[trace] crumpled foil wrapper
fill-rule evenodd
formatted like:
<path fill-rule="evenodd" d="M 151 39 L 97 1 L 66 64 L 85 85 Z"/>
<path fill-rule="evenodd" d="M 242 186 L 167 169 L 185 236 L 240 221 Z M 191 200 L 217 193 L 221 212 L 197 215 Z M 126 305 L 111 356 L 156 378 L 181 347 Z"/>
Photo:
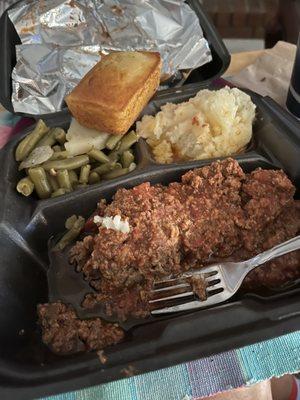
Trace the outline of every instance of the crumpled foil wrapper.
<path fill-rule="evenodd" d="M 183 82 L 182 70 L 190 70 L 211 61 L 211 52 L 201 29 L 197 15 L 183 0 L 37 0 L 22 2 L 9 11 L 9 16 L 19 34 L 22 44 L 16 46 L 17 63 L 12 74 L 13 86 L 12 101 L 15 112 L 21 112 L 29 114 L 42 114 L 60 111 L 64 106 L 64 98 L 78 83 L 81 79 L 100 59 L 102 54 L 107 54 L 112 51 L 126 51 L 143 50 L 160 52 L 163 61 L 162 78 L 173 77 L 173 82 Z"/>

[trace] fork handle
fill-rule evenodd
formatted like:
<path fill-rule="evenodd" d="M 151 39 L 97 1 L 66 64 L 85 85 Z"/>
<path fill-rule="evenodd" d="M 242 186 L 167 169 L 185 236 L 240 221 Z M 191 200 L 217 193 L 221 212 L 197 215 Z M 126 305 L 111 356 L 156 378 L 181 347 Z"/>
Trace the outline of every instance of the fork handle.
<path fill-rule="evenodd" d="M 244 262 L 247 266 L 248 271 L 249 271 L 273 259 L 283 255 L 294 251 L 300 249 L 300 235 L 297 236 L 272 248 L 266 251 L 261 253 L 254 257 Z"/>

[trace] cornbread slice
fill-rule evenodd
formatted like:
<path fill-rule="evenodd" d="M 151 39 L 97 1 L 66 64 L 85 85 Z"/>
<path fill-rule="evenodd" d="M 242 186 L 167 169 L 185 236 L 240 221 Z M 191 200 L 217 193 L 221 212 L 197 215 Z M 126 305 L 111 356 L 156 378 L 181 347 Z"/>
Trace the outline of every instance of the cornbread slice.
<path fill-rule="evenodd" d="M 161 61 L 159 53 L 151 52 L 113 52 L 108 55 L 103 57 L 100 62 L 96 64 L 94 68 L 85 75 L 76 88 L 65 98 L 70 111 L 76 120 L 82 125 L 112 134 L 122 134 L 126 133 L 155 92 L 159 86 L 161 69 Z"/>

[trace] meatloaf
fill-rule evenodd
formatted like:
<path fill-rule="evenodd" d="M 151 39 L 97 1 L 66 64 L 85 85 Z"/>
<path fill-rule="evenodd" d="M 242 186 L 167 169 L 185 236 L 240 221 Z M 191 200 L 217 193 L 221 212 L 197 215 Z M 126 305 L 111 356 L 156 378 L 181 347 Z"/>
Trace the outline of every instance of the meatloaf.
<path fill-rule="evenodd" d="M 150 313 L 148 302 L 149 294 L 154 282 L 168 276 L 173 276 L 193 268 L 200 268 L 216 260 L 244 260 L 274 246 L 299 234 L 300 228 L 300 202 L 293 199 L 296 189 L 283 171 L 257 169 L 246 175 L 235 160 L 229 158 L 204 167 L 191 170 L 183 175 L 180 182 L 173 182 L 167 186 L 144 183 L 131 189 L 119 189 L 109 205 L 103 200 L 99 203 L 96 211 L 87 223 L 84 237 L 73 246 L 70 252 L 70 261 L 84 276 L 96 292 L 87 295 L 83 301 L 83 307 L 90 309 L 99 304 L 103 306 L 105 314 L 122 321 L 130 317 L 146 317 Z M 244 290 L 256 290 L 260 288 L 277 287 L 288 281 L 300 278 L 300 251 L 295 251 L 270 262 L 251 272 L 244 281 Z M 105 226 L 104 221 L 115 216 L 128 224 L 130 229 L 123 231 Z M 46 342 L 50 342 L 57 325 L 53 328 L 44 318 L 40 311 L 40 319 L 46 333 Z M 108 343 L 115 343 L 122 335 L 117 331 L 118 335 L 113 337 Z M 106 344 L 105 337 L 100 343 L 100 348 Z M 92 346 L 87 342 L 89 348 L 99 348 L 97 344 Z M 82 323 L 72 314 L 78 325 Z M 78 338 L 78 327 L 73 336 Z"/>
<path fill-rule="evenodd" d="M 121 341 L 124 336 L 123 330 L 116 324 L 109 323 L 97 318 L 82 320 L 78 319 L 74 310 L 70 305 L 66 305 L 60 302 L 44 304 L 38 305 L 39 322 L 42 328 L 43 334 L 42 338 L 44 343 L 48 345 L 53 352 L 63 354 L 72 353 L 80 351 L 98 350 Z"/>
<path fill-rule="evenodd" d="M 119 189 L 110 204 L 100 203 L 97 213 L 100 217 L 112 217 L 118 215 L 129 223 L 130 231 L 126 233 L 106 228 L 102 225 L 96 226 L 96 234 L 88 235 L 71 249 L 70 259 L 84 275 L 98 294 L 88 295 L 82 304 L 89 309 L 99 302 L 105 305 L 107 314 L 116 314 L 118 318 L 124 319 L 131 315 L 139 317 L 148 315 L 147 294 L 155 281 L 170 275 L 176 275 L 191 268 L 198 268 L 209 263 L 212 259 L 225 260 L 244 260 L 297 235 L 300 229 L 300 209 L 299 202 L 293 199 L 295 188 L 283 171 L 258 169 L 246 175 L 234 159 L 227 159 L 188 172 L 182 176 L 181 182 L 174 182 L 166 186 L 144 183 L 131 189 Z M 291 253 L 253 271 L 245 280 L 245 287 L 249 288 L 278 286 L 287 281 L 300 277 L 300 251 Z"/>

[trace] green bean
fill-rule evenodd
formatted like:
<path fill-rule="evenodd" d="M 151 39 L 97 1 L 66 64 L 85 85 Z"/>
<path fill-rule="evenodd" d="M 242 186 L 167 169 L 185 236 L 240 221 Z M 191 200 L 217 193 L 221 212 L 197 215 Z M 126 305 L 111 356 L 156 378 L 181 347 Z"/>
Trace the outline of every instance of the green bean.
<path fill-rule="evenodd" d="M 93 169 L 91 172 L 95 172 L 100 176 L 114 169 L 117 169 L 122 168 L 122 165 L 118 163 L 105 163 Z"/>
<path fill-rule="evenodd" d="M 99 163 L 97 160 L 90 156 L 89 155 L 90 163 L 91 164 Z"/>
<path fill-rule="evenodd" d="M 88 182 L 90 183 L 88 184 L 94 184 L 100 182 L 100 177 L 98 173 L 96 172 L 91 172 L 89 176 Z"/>
<path fill-rule="evenodd" d="M 121 156 L 121 162 L 124 168 L 128 168 L 133 161 L 134 161 L 134 157 L 133 153 L 129 150 L 127 150 L 123 152 Z"/>
<path fill-rule="evenodd" d="M 137 166 L 135 162 L 133 162 L 129 165 L 128 169 L 130 173 L 131 172 L 135 170 Z"/>
<path fill-rule="evenodd" d="M 65 247 L 75 240 L 79 235 L 81 231 L 84 226 L 85 222 L 84 218 L 83 218 L 79 216 L 71 228 L 64 235 L 56 245 L 53 249 L 57 251 L 62 251 Z"/>
<path fill-rule="evenodd" d="M 16 186 L 18 192 L 27 197 L 28 196 L 33 193 L 34 188 L 34 184 L 30 178 L 28 177 L 24 177 L 26 178 L 23 178 L 18 182 L 17 187 Z"/>
<path fill-rule="evenodd" d="M 90 156 L 94 159 L 102 163 L 110 162 L 109 161 L 109 159 L 101 150 L 93 149 L 89 151 L 88 154 Z"/>
<path fill-rule="evenodd" d="M 68 151 L 56 151 L 58 152 L 54 152 L 50 159 L 51 161 L 53 160 L 57 160 L 64 159 L 68 158 L 70 154 L 69 153 Z"/>
<path fill-rule="evenodd" d="M 62 195 L 66 194 L 66 190 L 62 188 L 57 189 L 55 192 L 53 192 L 51 196 L 52 198 L 61 196 Z"/>
<path fill-rule="evenodd" d="M 91 172 L 95 172 L 100 175 L 101 175 L 112 170 L 113 169 L 115 164 L 111 163 L 106 163 L 104 164 L 103 164 L 93 169 Z"/>
<path fill-rule="evenodd" d="M 73 170 L 69 170 L 69 176 L 72 187 L 75 188 L 78 184 L 78 178 L 76 172 Z"/>
<path fill-rule="evenodd" d="M 109 157 L 110 161 L 112 162 L 116 162 L 119 158 L 119 157 L 124 151 L 129 150 L 132 145 L 136 142 L 137 142 L 138 138 L 135 132 L 133 131 L 132 131 L 122 137 L 121 141 L 118 144 L 114 149 L 114 150 L 110 152 Z"/>
<path fill-rule="evenodd" d="M 122 139 L 122 135 L 110 135 L 110 136 L 107 141 L 106 144 L 106 148 L 110 150 L 113 150 L 121 139 Z"/>
<path fill-rule="evenodd" d="M 34 184 L 36 192 L 40 199 L 45 199 L 50 197 L 52 191 L 51 188 L 50 184 L 47 178 L 45 170 L 41 167 L 34 167 L 36 168 L 31 168 L 27 171 L 30 177 Z"/>
<path fill-rule="evenodd" d="M 72 190 L 72 186 L 70 180 L 68 170 L 64 169 L 65 170 L 59 170 L 57 173 L 57 178 L 60 188 L 66 189 L 71 191 Z"/>
<path fill-rule="evenodd" d="M 46 174 L 52 189 L 54 192 L 58 190 L 59 189 L 59 185 L 57 181 L 56 177 L 47 172 Z"/>
<path fill-rule="evenodd" d="M 47 134 L 39 141 L 38 145 L 41 146 L 47 146 L 45 145 L 53 146 L 56 142 L 55 133 L 55 129 L 57 128 L 51 128 Z"/>
<path fill-rule="evenodd" d="M 129 171 L 129 169 L 127 168 L 120 168 L 111 171 L 103 175 L 103 179 L 107 179 L 107 180 L 116 178 L 124 175 L 128 173 Z"/>
<path fill-rule="evenodd" d="M 79 181 L 81 184 L 86 183 L 88 183 L 89 175 L 91 169 L 91 165 L 87 164 L 87 165 L 82 166 L 80 172 Z"/>
<path fill-rule="evenodd" d="M 89 161 L 89 157 L 86 155 L 79 155 L 81 156 L 77 156 L 70 158 L 69 158 L 62 160 L 58 160 L 48 161 L 41 165 L 45 170 L 49 170 L 54 169 L 54 170 L 59 169 L 57 170 L 64 169 L 71 170 L 79 168 L 83 165 L 87 165 Z"/>
<path fill-rule="evenodd" d="M 42 138 L 49 130 L 49 129 L 42 120 L 39 120 L 36 126 L 33 131 L 26 136 L 18 145 L 15 154 L 16 161 L 23 161 L 31 152 L 36 146 L 37 144 Z"/>
<path fill-rule="evenodd" d="M 109 153 L 108 158 L 109 156 L 110 163 L 115 163 L 119 160 L 120 156 L 117 150 L 116 149 L 114 150 L 113 151 Z"/>
<path fill-rule="evenodd" d="M 73 215 L 68 218 L 67 219 L 65 223 L 65 228 L 69 230 L 72 229 L 72 228 L 77 220 L 77 216 L 75 215 Z"/>
<path fill-rule="evenodd" d="M 129 149 L 133 144 L 137 142 L 138 138 L 138 137 L 134 131 L 132 131 L 130 132 L 124 136 L 123 137 L 120 143 L 120 147 L 118 149 L 118 153 L 121 154 L 125 151 Z"/>
<path fill-rule="evenodd" d="M 65 131 L 61 128 L 55 128 L 55 132 L 54 135 L 57 142 L 59 142 L 60 145 L 63 145 L 66 141 L 66 135 Z"/>
<path fill-rule="evenodd" d="M 61 152 L 62 150 L 61 146 L 57 145 L 56 145 L 52 147 L 53 151 L 56 152 Z"/>

